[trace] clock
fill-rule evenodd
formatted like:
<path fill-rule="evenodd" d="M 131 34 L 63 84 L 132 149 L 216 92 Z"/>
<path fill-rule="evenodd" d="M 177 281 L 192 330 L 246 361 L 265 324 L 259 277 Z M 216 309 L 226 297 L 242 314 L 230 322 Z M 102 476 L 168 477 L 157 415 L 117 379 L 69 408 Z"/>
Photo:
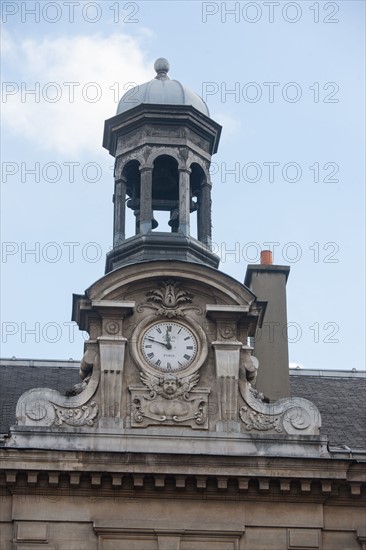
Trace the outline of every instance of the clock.
<path fill-rule="evenodd" d="M 197 338 L 191 329 L 184 324 L 174 321 L 163 321 L 154 323 L 144 331 L 140 344 L 143 357 L 146 362 L 153 368 L 163 372 L 174 372 L 184 370 L 190 366 L 195 361 L 198 351 L 198 345 Z"/>
<path fill-rule="evenodd" d="M 130 347 L 131 355 L 137 367 L 154 375 L 170 372 L 178 374 L 190 375 L 197 371 L 207 358 L 208 350 L 206 334 L 200 325 L 193 318 L 187 319 L 172 320 L 164 316 L 157 321 L 156 315 L 150 315 L 141 321 L 136 327 L 130 339 Z"/>

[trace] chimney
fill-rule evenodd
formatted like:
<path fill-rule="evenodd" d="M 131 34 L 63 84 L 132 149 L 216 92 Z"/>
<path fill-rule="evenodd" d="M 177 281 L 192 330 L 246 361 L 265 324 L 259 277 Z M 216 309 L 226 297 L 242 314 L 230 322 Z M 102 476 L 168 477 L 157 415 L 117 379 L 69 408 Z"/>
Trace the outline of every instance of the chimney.
<path fill-rule="evenodd" d="M 272 401 L 290 396 L 289 371 L 289 364 L 287 332 L 286 284 L 290 269 L 289 266 L 273 265 L 272 252 L 264 249 L 261 253 L 261 263 L 257 265 L 248 265 L 244 283 L 256 296 L 259 301 L 268 301 L 262 328 L 258 330 L 254 343 L 254 355 L 259 359 L 259 365 L 256 388 Z"/>

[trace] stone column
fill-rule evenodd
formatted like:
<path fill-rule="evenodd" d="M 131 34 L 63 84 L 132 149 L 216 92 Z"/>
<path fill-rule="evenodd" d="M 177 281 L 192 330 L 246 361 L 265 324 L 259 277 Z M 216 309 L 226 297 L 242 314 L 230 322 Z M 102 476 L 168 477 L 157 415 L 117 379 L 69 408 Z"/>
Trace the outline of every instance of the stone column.
<path fill-rule="evenodd" d="M 115 180 L 115 192 L 113 197 L 114 207 L 114 222 L 113 245 L 114 247 L 119 246 L 125 239 L 125 210 L 126 188 L 126 179 L 122 177 Z"/>
<path fill-rule="evenodd" d="M 211 190 L 212 186 L 208 177 L 201 184 L 201 193 L 199 201 L 198 211 L 197 216 L 198 217 L 197 224 L 197 232 L 198 240 L 203 243 L 210 247 L 212 238 L 211 233 Z"/>
<path fill-rule="evenodd" d="M 152 166 L 144 166 L 140 167 L 141 177 L 140 202 L 140 232 L 144 234 L 148 233 L 152 228 L 153 211 L 152 210 Z"/>
<path fill-rule="evenodd" d="M 179 170 L 179 232 L 185 235 L 189 236 L 190 232 L 190 176 L 191 170 L 184 168 Z"/>

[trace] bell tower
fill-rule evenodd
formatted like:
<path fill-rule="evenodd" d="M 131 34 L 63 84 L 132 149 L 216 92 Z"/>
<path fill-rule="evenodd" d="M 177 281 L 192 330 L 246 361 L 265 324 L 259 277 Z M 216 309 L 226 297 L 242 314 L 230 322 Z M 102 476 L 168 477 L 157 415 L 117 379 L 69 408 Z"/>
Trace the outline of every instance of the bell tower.
<path fill-rule="evenodd" d="M 202 264 L 217 268 L 220 260 L 212 251 L 211 240 L 211 184 L 209 172 L 211 157 L 217 150 L 222 127 L 210 118 L 207 106 L 201 98 L 178 81 L 169 79 L 169 62 L 159 57 L 154 66 L 157 75 L 151 81 L 128 90 L 120 100 L 116 115 L 105 122 L 103 145 L 115 159 L 114 176 L 115 180 L 114 205 L 113 248 L 106 258 L 106 273 L 127 264 L 156 259 L 180 260 Z M 130 209 L 135 217 L 134 235 L 126 235 L 126 209 Z M 169 212 L 168 230 L 162 231 L 159 227 L 163 212 Z M 196 234 L 192 236 L 191 217 L 196 216 Z"/>

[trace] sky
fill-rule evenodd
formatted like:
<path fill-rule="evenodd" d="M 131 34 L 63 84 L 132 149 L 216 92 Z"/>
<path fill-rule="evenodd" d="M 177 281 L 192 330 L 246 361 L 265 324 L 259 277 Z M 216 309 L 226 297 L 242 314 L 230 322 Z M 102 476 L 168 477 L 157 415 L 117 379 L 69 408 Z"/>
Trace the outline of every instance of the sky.
<path fill-rule="evenodd" d="M 154 78 L 153 63 L 160 56 L 170 60 L 170 75 L 204 97 L 213 119 L 223 126 L 220 147 L 211 164 L 214 250 L 221 258 L 220 269 L 243 283 L 247 264 L 258 263 L 260 249 L 272 249 L 276 265 L 289 265 L 291 270 L 287 286 L 288 335 L 291 366 L 316 369 L 364 369 L 364 223 L 365 77 L 364 73 L 365 7 L 364 1 L 234 2 L 164 1 L 128 2 L 112 1 L 90 2 L 81 0 L 50 2 L 2 1 L 2 30 L 1 241 L 1 357 L 42 359 L 80 359 L 86 337 L 71 320 L 72 293 L 80 294 L 104 274 L 105 256 L 112 244 L 113 158 L 102 147 L 104 120 L 114 116 L 120 97 L 132 86 Z"/>

